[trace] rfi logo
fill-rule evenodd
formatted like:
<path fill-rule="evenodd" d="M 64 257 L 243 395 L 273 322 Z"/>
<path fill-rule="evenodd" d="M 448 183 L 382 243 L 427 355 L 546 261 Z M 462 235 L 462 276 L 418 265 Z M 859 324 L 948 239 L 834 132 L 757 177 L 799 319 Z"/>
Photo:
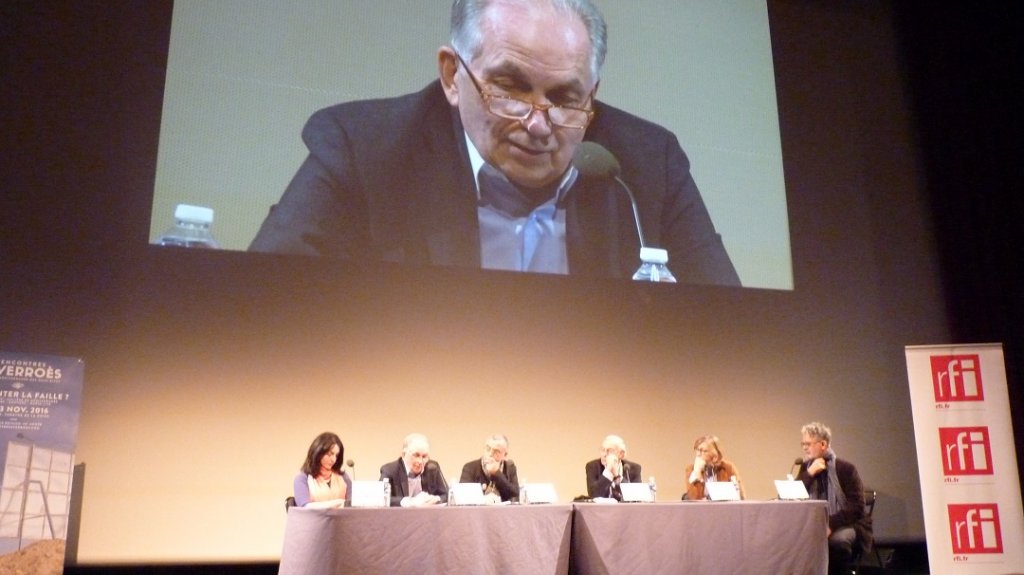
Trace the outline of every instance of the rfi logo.
<path fill-rule="evenodd" d="M 951 539 L 954 554 L 994 554 L 1003 553 L 998 508 L 997 504 L 949 504 L 948 508 Z"/>
<path fill-rule="evenodd" d="M 939 428 L 940 442 L 942 452 L 943 470 L 945 476 L 972 475 L 993 475 L 993 470 L 991 448 L 987 427 L 960 427 L 958 428 Z"/>
<path fill-rule="evenodd" d="M 970 355 L 930 356 L 935 400 L 937 402 L 984 401 L 984 392 L 981 376 L 979 354 Z"/>

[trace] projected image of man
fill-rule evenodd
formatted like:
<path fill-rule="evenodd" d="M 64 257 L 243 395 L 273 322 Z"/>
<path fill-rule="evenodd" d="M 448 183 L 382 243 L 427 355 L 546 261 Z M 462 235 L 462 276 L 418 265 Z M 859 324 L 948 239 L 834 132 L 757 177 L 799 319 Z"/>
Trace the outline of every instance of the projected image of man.
<path fill-rule="evenodd" d="M 419 92 L 395 98 L 342 104 L 314 113 L 302 133 L 310 153 L 250 245 L 251 250 L 466 267 L 591 276 L 630 277 L 638 267 L 640 242 L 630 203 L 620 184 L 603 174 L 582 173 L 572 162 L 582 141 L 596 142 L 612 153 L 635 195 L 647 245 L 668 249 L 670 269 L 681 282 L 739 285 L 739 280 L 690 173 L 689 162 L 672 132 L 596 100 L 607 40 L 604 18 L 588 0 L 455 0 L 451 10 L 451 43 L 438 49 L 438 79 Z"/>

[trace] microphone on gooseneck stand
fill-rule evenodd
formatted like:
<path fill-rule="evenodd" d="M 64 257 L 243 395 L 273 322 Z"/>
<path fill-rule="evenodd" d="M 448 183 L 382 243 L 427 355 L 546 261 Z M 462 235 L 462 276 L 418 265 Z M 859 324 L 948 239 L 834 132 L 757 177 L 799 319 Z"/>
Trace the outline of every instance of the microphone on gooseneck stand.
<path fill-rule="evenodd" d="M 614 179 L 626 193 L 630 201 L 633 213 L 640 245 L 642 249 L 646 247 L 636 200 L 632 191 L 628 186 L 619 176 L 621 169 L 619 162 L 612 153 L 603 146 L 597 143 L 589 141 L 583 141 L 579 146 L 573 158 L 573 163 L 577 168 L 582 176 L 592 178 L 605 178 Z"/>
<path fill-rule="evenodd" d="M 799 473 L 800 469 L 803 465 L 804 461 L 802 457 L 797 457 L 794 461 L 790 471 L 789 478 L 794 479 Z M 794 470 L 797 473 L 793 473 Z"/>
<path fill-rule="evenodd" d="M 437 472 L 442 482 L 444 490 L 447 494 L 449 486 L 438 463 L 430 459 L 425 466 L 425 470 L 431 470 Z"/>
<path fill-rule="evenodd" d="M 631 467 L 629 463 L 623 462 L 623 474 L 626 483 L 631 483 L 630 474 Z"/>
<path fill-rule="evenodd" d="M 666 265 L 668 258 L 667 250 L 647 246 L 644 237 L 636 197 L 630 188 L 619 176 L 621 169 L 619 162 L 611 152 L 597 142 L 585 141 L 579 145 L 573 159 L 573 163 L 581 175 L 588 178 L 613 179 L 626 193 L 630 201 L 639 240 L 641 266 L 631 278 L 635 280 L 675 283 L 677 281 Z"/>
<path fill-rule="evenodd" d="M 354 471 L 354 462 L 351 458 L 346 461 L 346 466 L 349 468 L 352 480 L 354 481 L 355 480 Z"/>

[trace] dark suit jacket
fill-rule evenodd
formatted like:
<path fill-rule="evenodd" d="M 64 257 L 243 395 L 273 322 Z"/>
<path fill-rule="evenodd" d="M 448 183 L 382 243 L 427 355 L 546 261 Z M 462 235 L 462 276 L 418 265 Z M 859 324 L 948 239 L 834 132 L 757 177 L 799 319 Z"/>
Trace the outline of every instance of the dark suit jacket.
<path fill-rule="evenodd" d="M 481 265 L 476 193 L 461 121 L 445 98 L 438 80 L 419 92 L 395 98 L 344 103 L 318 111 L 308 121 L 301 135 L 310 153 L 250 245 L 249 250 L 475 268 Z M 602 144 L 620 160 L 622 177 L 635 192 L 647 244 L 668 249 L 669 267 L 680 282 L 739 285 L 739 279 L 689 172 L 689 162 L 673 134 L 661 127 L 597 101 L 595 117 L 584 138 Z M 565 198 L 569 270 L 572 275 L 630 277 L 639 265 L 639 244 L 628 197 L 614 181 L 580 178 Z"/>
<path fill-rule="evenodd" d="M 390 482 L 392 490 L 391 506 L 399 506 L 403 498 L 409 496 L 408 487 L 408 478 L 403 460 L 399 457 L 396 461 L 382 465 L 380 469 L 380 481 L 387 477 Z M 423 491 L 439 496 L 443 503 L 447 501 L 448 487 L 438 464 L 433 461 L 429 461 L 422 474 L 421 485 Z"/>
<path fill-rule="evenodd" d="M 836 457 L 836 473 L 847 502 L 843 509 L 829 517 L 829 528 L 833 531 L 843 527 L 853 527 L 857 534 L 857 543 L 860 554 L 864 554 L 870 551 L 873 541 L 872 519 L 865 513 L 864 488 L 856 467 L 849 462 Z M 812 498 L 827 500 L 828 479 L 827 472 L 820 472 L 813 477 L 808 474 L 807 469 L 812 462 L 808 461 L 801 465 L 797 478 L 803 482 Z"/>
<path fill-rule="evenodd" d="M 510 501 L 519 497 L 519 481 L 515 464 L 511 459 L 506 459 L 497 473 L 491 478 L 486 475 L 482 467 L 480 459 L 476 459 L 465 464 L 460 477 L 460 483 L 479 483 L 484 486 L 488 485 L 492 480 L 503 501 Z"/>
<path fill-rule="evenodd" d="M 612 483 L 603 475 L 604 467 L 599 458 L 589 461 L 586 465 L 586 470 L 588 493 L 588 497 L 612 497 Z M 643 482 L 641 465 L 635 462 L 623 459 L 622 461 L 624 470 L 621 482 L 632 483 L 639 483 Z"/>

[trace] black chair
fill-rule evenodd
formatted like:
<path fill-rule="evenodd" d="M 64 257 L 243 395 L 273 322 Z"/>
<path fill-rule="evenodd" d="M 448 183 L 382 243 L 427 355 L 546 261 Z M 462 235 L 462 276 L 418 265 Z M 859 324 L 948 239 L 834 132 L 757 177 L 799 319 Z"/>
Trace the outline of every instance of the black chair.
<path fill-rule="evenodd" d="M 865 573 L 876 570 L 883 573 L 892 559 L 892 551 L 887 549 L 884 553 L 872 542 L 867 553 L 856 553 L 851 563 L 851 575 L 856 575 L 859 573 Z M 864 488 L 864 510 L 867 517 L 871 518 L 877 501 L 877 494 L 875 490 L 871 488 Z"/>

